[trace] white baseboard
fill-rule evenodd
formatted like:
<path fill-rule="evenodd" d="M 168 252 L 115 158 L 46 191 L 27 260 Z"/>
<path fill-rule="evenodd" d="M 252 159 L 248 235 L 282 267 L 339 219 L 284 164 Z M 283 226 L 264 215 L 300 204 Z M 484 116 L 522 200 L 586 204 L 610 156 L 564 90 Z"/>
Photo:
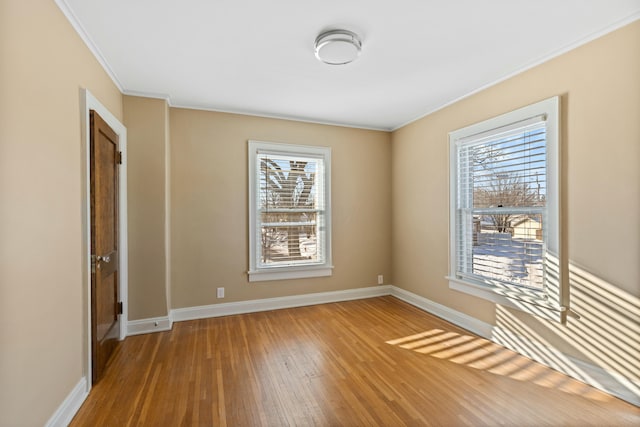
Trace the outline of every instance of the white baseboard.
<path fill-rule="evenodd" d="M 558 350 L 504 328 L 486 323 L 467 315 L 400 288 L 391 285 L 391 295 L 423 310 L 450 322 L 477 335 L 497 343 L 537 362 L 610 394 L 634 405 L 640 406 L 640 395 L 633 390 L 640 390 L 640 385 L 617 373 L 607 371 L 601 367 L 562 353 Z"/>
<path fill-rule="evenodd" d="M 494 326 L 490 340 L 499 344 L 552 369 L 563 373 L 575 379 L 628 402 L 640 407 L 640 395 L 633 392 L 640 390 L 640 385 L 615 372 L 611 372 L 600 367 L 566 354 L 551 346 L 499 326 Z"/>
<path fill-rule="evenodd" d="M 173 322 L 249 313 L 296 307 L 360 299 L 389 295 L 391 291 L 390 285 L 379 286 L 309 294 L 244 301 L 175 309 L 171 310 L 170 317 Z"/>
<path fill-rule="evenodd" d="M 144 319 L 129 321 L 127 325 L 127 336 L 143 334 L 164 331 L 168 331 L 172 329 L 172 323 L 169 317 L 165 316 L 166 317 L 160 317 Z"/>
<path fill-rule="evenodd" d="M 434 315 L 485 338 L 491 339 L 492 325 L 489 324 L 440 304 L 418 295 L 395 286 L 391 286 L 391 295 Z"/>
<path fill-rule="evenodd" d="M 569 357 L 573 364 L 579 367 L 602 386 L 597 388 L 636 406 L 640 407 L 640 394 L 634 392 L 630 389 L 640 390 L 640 383 L 633 382 L 615 372 L 611 372 L 604 369 L 599 366 L 594 365 L 575 358 Z M 621 387 L 621 383 L 623 386 L 627 384 L 629 388 Z"/>
<path fill-rule="evenodd" d="M 87 378 L 83 377 L 71 391 L 45 425 L 45 427 L 67 427 L 85 400 L 88 395 L 88 387 Z"/>

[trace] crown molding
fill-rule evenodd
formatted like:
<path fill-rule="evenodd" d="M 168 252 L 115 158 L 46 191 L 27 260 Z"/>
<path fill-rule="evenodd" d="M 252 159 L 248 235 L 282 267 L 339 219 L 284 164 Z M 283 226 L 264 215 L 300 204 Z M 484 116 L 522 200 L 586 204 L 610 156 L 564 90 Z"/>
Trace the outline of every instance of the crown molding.
<path fill-rule="evenodd" d="M 75 15 L 70 7 L 65 0 L 54 0 L 56 4 L 88 48 L 121 93 L 125 92 L 121 83 L 116 74 L 109 65 L 104 56 L 89 35 Z"/>
<path fill-rule="evenodd" d="M 373 131 L 389 132 L 393 129 L 384 127 L 377 127 L 340 122 L 317 120 L 301 117 L 283 114 L 275 114 L 263 112 L 256 112 L 245 110 L 240 110 L 219 108 L 203 105 L 177 102 L 179 103 L 170 102 L 170 106 L 174 108 L 189 109 L 239 115 L 270 119 L 283 120 L 320 125 L 340 127 Z"/>

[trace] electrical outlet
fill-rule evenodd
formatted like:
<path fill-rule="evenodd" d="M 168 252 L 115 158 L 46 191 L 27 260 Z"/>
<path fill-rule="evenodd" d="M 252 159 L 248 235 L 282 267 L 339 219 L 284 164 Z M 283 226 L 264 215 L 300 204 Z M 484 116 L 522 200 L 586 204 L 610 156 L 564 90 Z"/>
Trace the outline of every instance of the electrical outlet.
<path fill-rule="evenodd" d="M 225 294 L 225 289 L 224 287 L 220 287 L 218 288 L 217 289 L 217 298 L 224 298 Z"/>
<path fill-rule="evenodd" d="M 384 284 L 384 280 L 383 275 L 378 275 L 377 279 L 378 285 L 382 285 Z"/>

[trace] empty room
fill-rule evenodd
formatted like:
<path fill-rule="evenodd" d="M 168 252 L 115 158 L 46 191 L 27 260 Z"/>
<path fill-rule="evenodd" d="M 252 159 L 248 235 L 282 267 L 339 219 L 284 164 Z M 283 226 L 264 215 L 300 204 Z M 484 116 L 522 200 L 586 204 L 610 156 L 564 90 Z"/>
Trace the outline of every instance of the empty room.
<path fill-rule="evenodd" d="M 323 2 L 237 0 L 0 0 L 0 427 L 65 426 L 640 426 L 640 0 L 522 1 L 327 0 Z"/>

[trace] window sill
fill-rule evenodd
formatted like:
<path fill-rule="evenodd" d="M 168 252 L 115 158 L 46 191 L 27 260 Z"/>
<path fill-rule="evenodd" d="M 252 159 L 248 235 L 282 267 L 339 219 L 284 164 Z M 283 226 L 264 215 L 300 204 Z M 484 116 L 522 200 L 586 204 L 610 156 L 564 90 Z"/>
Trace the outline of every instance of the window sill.
<path fill-rule="evenodd" d="M 557 322 L 564 323 L 568 312 L 567 308 L 562 306 L 553 304 L 541 297 L 533 296 L 523 291 L 520 293 L 487 285 L 478 284 L 460 279 L 452 276 L 445 277 L 449 282 L 449 288 L 461 292 L 481 298 L 503 306 L 519 310 L 535 316 Z"/>
<path fill-rule="evenodd" d="M 269 281 L 295 279 L 321 277 L 331 276 L 332 272 L 333 266 L 326 266 L 310 267 L 307 266 L 303 267 L 274 267 L 251 271 L 248 272 L 250 282 L 263 281 Z"/>

